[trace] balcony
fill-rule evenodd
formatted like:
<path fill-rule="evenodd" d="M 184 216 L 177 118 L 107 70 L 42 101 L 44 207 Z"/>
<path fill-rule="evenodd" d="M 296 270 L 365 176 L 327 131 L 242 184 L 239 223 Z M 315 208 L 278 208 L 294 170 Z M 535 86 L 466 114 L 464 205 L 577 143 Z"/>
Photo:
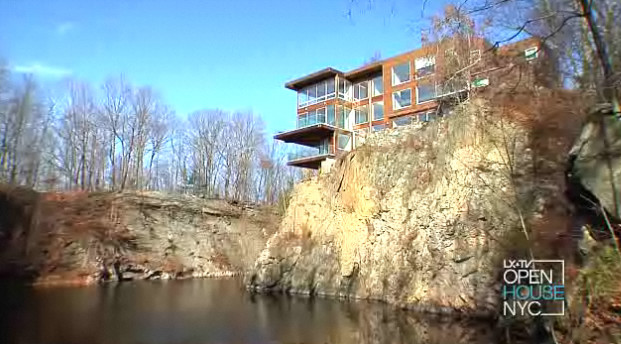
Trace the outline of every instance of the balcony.
<path fill-rule="evenodd" d="M 273 138 L 289 143 L 294 143 L 310 147 L 318 147 L 322 141 L 333 136 L 335 130 L 337 129 L 333 113 L 326 118 L 325 112 L 312 112 L 299 116 L 296 127 L 298 128 L 288 131 L 279 133 Z"/>
<path fill-rule="evenodd" d="M 301 167 L 315 169 L 319 169 L 321 162 L 327 158 L 335 156 L 333 150 L 330 146 L 328 138 L 318 146 L 313 148 L 309 147 L 302 147 L 298 146 L 296 150 L 292 152 L 288 155 L 289 160 L 287 164 L 291 166 Z"/>

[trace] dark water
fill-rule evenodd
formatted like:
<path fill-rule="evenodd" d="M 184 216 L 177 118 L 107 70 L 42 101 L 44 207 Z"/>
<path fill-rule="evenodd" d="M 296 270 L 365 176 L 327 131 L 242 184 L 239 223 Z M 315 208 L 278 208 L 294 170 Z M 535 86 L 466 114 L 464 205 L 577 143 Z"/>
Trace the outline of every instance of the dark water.
<path fill-rule="evenodd" d="M 245 292 L 237 279 L 201 279 L 179 281 L 135 282 L 102 286 L 35 289 L 0 287 L 0 343 L 41 344 L 131 344 L 278 343 L 448 343 L 495 343 L 488 326 L 481 324 L 466 324 L 442 321 L 428 317 L 418 317 L 382 304 L 362 302 L 346 302 L 334 300 L 287 297 L 254 296 Z"/>

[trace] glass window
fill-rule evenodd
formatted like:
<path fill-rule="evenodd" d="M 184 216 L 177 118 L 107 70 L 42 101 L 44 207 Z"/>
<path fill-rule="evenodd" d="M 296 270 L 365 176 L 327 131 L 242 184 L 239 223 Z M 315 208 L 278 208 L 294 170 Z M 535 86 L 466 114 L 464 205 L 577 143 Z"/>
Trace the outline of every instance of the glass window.
<path fill-rule="evenodd" d="M 424 77 L 433 74 L 435 70 L 435 58 L 434 56 L 430 56 L 428 57 L 417 58 L 415 61 L 416 75 L 417 79 L 418 78 Z"/>
<path fill-rule="evenodd" d="M 338 137 L 337 141 L 338 145 L 338 148 L 342 150 L 347 149 L 349 144 L 350 138 L 350 136 L 345 134 L 339 134 Z"/>
<path fill-rule="evenodd" d="M 392 68 L 392 86 L 397 85 L 406 82 L 410 80 L 410 63 L 409 61 L 393 67 Z"/>
<path fill-rule="evenodd" d="M 359 83 L 354 84 L 354 99 L 360 100 L 361 99 L 366 99 L 368 96 L 368 81 L 364 81 Z"/>
<path fill-rule="evenodd" d="M 375 125 L 372 127 L 372 131 L 374 132 L 383 130 L 387 127 L 386 126 L 385 124 L 378 124 L 380 125 Z"/>
<path fill-rule="evenodd" d="M 383 102 L 376 102 L 372 104 L 373 108 L 373 120 L 382 120 L 384 117 L 384 106 Z"/>
<path fill-rule="evenodd" d="M 306 121 L 307 115 L 305 114 L 303 114 L 298 117 L 298 127 L 302 127 L 306 126 Z"/>
<path fill-rule="evenodd" d="M 356 124 L 360 124 L 368 122 L 368 105 L 364 105 L 355 109 L 355 116 Z"/>
<path fill-rule="evenodd" d="M 410 116 L 406 116 L 404 117 L 400 117 L 393 120 L 393 125 L 396 127 L 412 124 L 412 117 Z"/>
<path fill-rule="evenodd" d="M 318 101 L 323 100 L 326 94 L 326 84 L 327 83 L 323 82 L 316 85 L 317 89 L 317 99 Z"/>
<path fill-rule="evenodd" d="M 435 87 L 433 84 L 429 83 L 424 83 L 426 84 L 419 84 L 417 87 L 417 103 L 419 104 L 424 102 L 429 101 L 434 99 L 436 95 L 435 92 Z"/>
<path fill-rule="evenodd" d="M 316 88 L 314 84 L 313 86 L 309 87 L 308 90 L 308 101 L 312 103 L 312 102 L 316 101 L 317 96 L 316 92 Z"/>
<path fill-rule="evenodd" d="M 377 76 L 379 77 L 375 77 L 372 81 L 372 87 L 373 87 L 372 91 L 372 95 L 375 96 L 383 94 L 383 77 L 381 76 Z"/>
<path fill-rule="evenodd" d="M 319 108 L 321 109 L 317 109 L 316 112 L 317 116 L 316 123 L 325 123 L 326 121 L 326 108 Z"/>
<path fill-rule="evenodd" d="M 393 92 L 393 110 L 395 110 L 410 106 L 412 104 L 411 89 L 404 89 L 404 90 Z"/>
<path fill-rule="evenodd" d="M 359 83 L 360 93 L 360 98 L 358 99 L 366 99 L 368 96 L 368 82 L 367 81 Z"/>
<path fill-rule="evenodd" d="M 298 94 L 298 102 L 300 106 L 304 106 L 304 104 L 306 104 L 308 100 L 307 92 L 304 88 L 304 90 L 301 90 Z"/>
<path fill-rule="evenodd" d="M 311 125 L 316 123 L 316 110 L 312 110 L 307 113 L 307 117 L 305 121 L 305 125 Z"/>
<path fill-rule="evenodd" d="M 329 145 L 330 147 L 329 139 L 323 139 L 325 140 L 321 140 L 319 147 L 318 146 L 319 150 L 318 154 L 320 155 L 329 154 Z"/>
<path fill-rule="evenodd" d="M 338 97 L 342 99 L 349 100 L 351 96 L 350 92 L 351 86 L 350 82 L 346 80 L 343 79 L 339 79 L 339 93 Z"/>
<path fill-rule="evenodd" d="M 348 121 L 349 123 L 349 118 L 350 108 L 339 105 L 337 108 L 337 115 L 338 127 L 340 128 L 347 129 L 349 126 Z"/>
<path fill-rule="evenodd" d="M 326 109 L 327 109 L 327 124 L 331 125 L 336 126 L 335 113 L 335 109 L 334 105 L 328 105 Z"/>
<path fill-rule="evenodd" d="M 335 92 L 335 80 L 333 79 L 328 79 L 327 82 L 327 93 L 328 95 L 336 93 Z"/>

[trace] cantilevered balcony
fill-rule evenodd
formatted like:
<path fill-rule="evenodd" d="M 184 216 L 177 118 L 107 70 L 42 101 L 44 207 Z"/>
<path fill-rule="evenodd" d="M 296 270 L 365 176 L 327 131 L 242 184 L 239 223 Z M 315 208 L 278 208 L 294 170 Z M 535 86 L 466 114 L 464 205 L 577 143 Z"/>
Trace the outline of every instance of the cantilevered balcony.
<path fill-rule="evenodd" d="M 310 147 L 317 147 L 326 139 L 333 137 L 334 131 L 338 129 L 335 122 L 334 113 L 326 117 L 325 113 L 319 113 L 315 112 L 311 114 L 305 114 L 298 117 L 297 128 L 295 129 L 280 133 L 274 136 L 274 138 L 288 143 L 294 143 Z"/>
<path fill-rule="evenodd" d="M 329 139 L 324 139 L 321 144 L 315 147 L 309 147 L 297 146 L 298 148 L 293 152 L 289 153 L 288 159 L 289 157 L 288 165 L 293 166 L 315 169 L 319 169 L 321 165 L 321 162 L 327 158 L 334 157 L 334 153 L 329 143 Z"/>

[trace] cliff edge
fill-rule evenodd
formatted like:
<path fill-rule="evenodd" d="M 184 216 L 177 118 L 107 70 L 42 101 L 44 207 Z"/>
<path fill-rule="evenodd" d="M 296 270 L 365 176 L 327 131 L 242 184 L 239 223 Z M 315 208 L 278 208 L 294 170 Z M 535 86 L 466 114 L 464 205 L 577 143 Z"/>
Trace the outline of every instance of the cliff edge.
<path fill-rule="evenodd" d="M 498 308 L 502 259 L 509 257 L 527 257 L 533 249 L 539 249 L 538 255 L 559 255 L 548 248 L 562 249 L 562 239 L 567 229 L 566 223 L 549 224 L 551 219 L 563 219 L 568 207 L 562 202 L 565 155 L 556 153 L 568 151 L 579 127 L 579 119 L 573 118 L 536 117 L 542 107 L 530 112 L 522 110 L 523 99 L 515 98 L 499 106 L 484 100 L 474 100 L 456 107 L 441 120 L 373 133 L 363 145 L 339 159 L 330 173 L 298 184 L 295 188 L 286 214 L 278 230 L 268 241 L 247 280 L 249 289 L 381 300 L 404 307 L 440 313 L 455 312 L 486 316 L 494 314 Z M 538 248 L 526 243 L 538 236 Z"/>

